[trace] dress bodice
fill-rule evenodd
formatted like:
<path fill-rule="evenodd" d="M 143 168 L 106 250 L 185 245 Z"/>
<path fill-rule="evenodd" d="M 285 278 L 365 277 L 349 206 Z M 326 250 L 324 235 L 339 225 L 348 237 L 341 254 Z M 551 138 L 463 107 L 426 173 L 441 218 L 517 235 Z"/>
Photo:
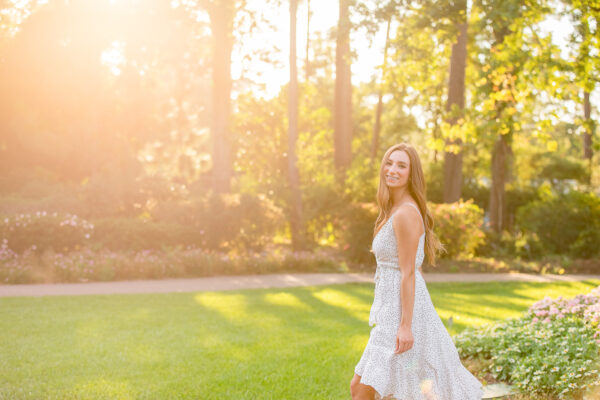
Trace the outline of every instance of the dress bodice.
<path fill-rule="evenodd" d="M 395 268 L 399 268 L 399 263 L 397 249 L 396 239 L 392 224 L 392 214 L 377 233 L 372 243 L 372 248 L 378 266 L 382 266 Z M 425 233 L 423 233 L 419 240 L 415 263 L 415 269 L 422 265 L 424 258 L 424 251 Z M 408 202 L 408 204 L 414 207 L 419 213 L 421 215 L 417 207 L 412 203 Z M 425 227 L 423 223 L 424 232 L 425 231 Z"/>

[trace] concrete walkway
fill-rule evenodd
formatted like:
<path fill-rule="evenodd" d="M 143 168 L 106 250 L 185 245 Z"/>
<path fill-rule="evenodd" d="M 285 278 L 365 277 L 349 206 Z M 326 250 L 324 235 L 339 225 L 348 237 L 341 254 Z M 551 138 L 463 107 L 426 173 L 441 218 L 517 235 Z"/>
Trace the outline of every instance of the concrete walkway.
<path fill-rule="evenodd" d="M 145 280 L 106 282 L 76 283 L 0 285 L 0 297 L 23 296 L 89 295 L 102 294 L 166 293 L 175 292 L 220 291 L 265 288 L 281 288 L 303 286 L 341 284 L 355 282 L 372 283 L 374 273 L 320 273 L 316 274 L 283 274 L 212 277 L 185 279 Z M 550 282 L 579 281 L 595 279 L 600 281 L 600 275 L 538 275 L 517 273 L 503 274 L 477 273 L 464 274 L 458 273 L 431 273 L 423 275 L 426 282 L 480 282 L 503 281 Z"/>

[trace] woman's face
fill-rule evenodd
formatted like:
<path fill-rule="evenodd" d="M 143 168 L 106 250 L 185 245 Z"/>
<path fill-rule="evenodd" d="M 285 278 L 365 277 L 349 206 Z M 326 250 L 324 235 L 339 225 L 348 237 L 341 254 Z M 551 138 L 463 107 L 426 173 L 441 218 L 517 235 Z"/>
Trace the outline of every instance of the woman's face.
<path fill-rule="evenodd" d="M 387 186 L 391 188 L 394 187 L 402 187 L 408 184 L 410 168 L 410 160 L 408 154 L 402 150 L 395 150 L 390 154 L 389 158 L 386 162 L 383 169 Z"/>

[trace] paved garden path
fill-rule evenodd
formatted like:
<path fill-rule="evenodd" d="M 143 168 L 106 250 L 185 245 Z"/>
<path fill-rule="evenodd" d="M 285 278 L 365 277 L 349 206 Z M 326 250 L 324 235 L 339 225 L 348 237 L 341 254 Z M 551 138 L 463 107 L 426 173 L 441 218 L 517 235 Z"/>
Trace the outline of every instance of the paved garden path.
<path fill-rule="evenodd" d="M 220 291 L 263 288 L 280 288 L 302 286 L 340 284 L 354 282 L 373 283 L 373 273 L 315 273 L 313 274 L 283 274 L 207 277 L 203 278 L 150 280 L 79 283 L 35 284 L 0 285 L 0 297 L 17 296 L 43 296 L 109 294 L 158 293 L 181 292 L 212 291 Z M 499 274 L 481 273 L 430 273 L 424 275 L 425 282 L 475 282 L 508 281 L 546 282 L 577 281 L 595 279 L 600 280 L 600 275 L 539 275 L 516 273 Z"/>

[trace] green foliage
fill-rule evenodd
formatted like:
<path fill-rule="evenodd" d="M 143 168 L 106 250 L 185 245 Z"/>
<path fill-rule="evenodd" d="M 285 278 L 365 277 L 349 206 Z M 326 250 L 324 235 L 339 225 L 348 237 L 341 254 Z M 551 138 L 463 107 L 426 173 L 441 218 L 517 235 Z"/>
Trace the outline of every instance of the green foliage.
<path fill-rule="evenodd" d="M 138 211 L 135 206 L 145 203 L 146 197 L 141 189 L 141 184 L 136 178 L 140 173 L 140 165 L 132 160 L 122 165 L 116 165 L 112 164 L 104 170 L 93 175 L 88 179 L 84 180 L 81 195 L 87 211 L 90 217 L 123 216 L 130 217 L 134 217 Z"/>
<path fill-rule="evenodd" d="M 267 70 L 255 70 L 277 62 L 276 49 L 244 52 L 242 80 L 233 83 L 236 90 L 227 123 L 233 171 L 232 196 L 206 195 L 211 165 L 212 127 L 210 61 L 210 46 L 201 46 L 211 32 L 207 18 L 194 18 L 209 3 L 180 5 L 166 3 L 136 9 L 137 22 L 124 24 L 121 38 L 110 38 L 97 15 L 108 16 L 118 8 L 102 6 L 79 10 L 70 3 L 30 15 L 20 26 L 16 17 L 29 7 L 5 6 L 10 28 L 0 82 L 7 92 L 0 122 L 0 215 L 13 215 L 43 210 L 105 220 L 96 245 L 119 249 L 192 244 L 215 250 L 256 251 L 289 235 L 285 213 L 291 203 L 288 177 L 287 86 L 272 98 L 264 98 L 255 79 Z M 535 187 L 546 181 L 563 192 L 598 175 L 597 159 L 586 165 L 580 161 L 582 126 L 592 131 L 598 123 L 577 118 L 571 101 L 581 102 L 580 90 L 593 92 L 598 76 L 598 10 L 584 0 L 567 0 L 559 8 L 573 23 L 568 59 L 539 24 L 558 13 L 543 1 L 481 0 L 467 8 L 464 0 L 452 2 L 422 1 L 411 3 L 394 0 L 353 5 L 351 17 L 356 34 L 368 31 L 368 39 L 376 41 L 387 20 L 393 20 L 387 59 L 369 82 L 356 83 L 352 89 L 352 164 L 343 187 L 333 174 L 333 117 L 335 42 L 329 32 L 312 29 L 306 63 L 306 80 L 300 83 L 299 136 L 296 145 L 304 218 L 310 245 L 336 246 L 355 260 L 368 260 L 373 217 L 358 210 L 356 221 L 349 219 L 360 204 L 374 201 L 380 157 L 387 146 L 403 141 L 412 143 L 419 151 L 426 173 L 429 202 L 443 202 L 443 156 L 447 139 L 462 138 L 464 180 L 462 197 L 487 210 L 490 192 L 483 180 L 488 179 L 492 147 L 499 135 L 508 135 L 515 156 L 507 167 L 506 204 L 503 226 L 512 231 L 516 210 L 537 199 Z M 577 227 L 568 247 L 554 248 L 534 230 L 487 235 L 488 242 L 476 249 L 481 254 L 536 258 L 550 251 L 593 257 L 600 233 L 596 227 Z M 463 20 L 469 24 L 465 86 L 466 110 L 446 109 L 449 94 L 448 69 L 458 26 Z M 266 21 L 245 5 L 231 33 L 252 43 L 254 32 L 268 33 L 280 27 L 279 21 Z M 380 136 L 374 164 L 370 162 L 376 100 L 381 93 L 383 101 Z M 57 20 L 79 34 L 69 46 L 63 45 Z M 118 54 L 126 48 L 127 53 L 116 71 L 115 60 L 99 62 L 98 54 Z M 17 241 L 46 247 L 46 239 L 37 234 Z M 40 37 L 51 51 L 39 53 Z M 147 24 L 160 14 L 164 24 Z M 11 239 L 9 246 L 27 248 Z M 68 249 L 81 244 L 72 238 Z M 566 114 L 573 123 L 559 121 Z M 559 238 L 559 228 L 549 233 Z M 86 52 L 74 51 L 83 44 Z"/>
<path fill-rule="evenodd" d="M 468 328 L 454 338 L 461 357 L 477 359 L 487 365 L 485 370 L 501 381 L 511 382 L 523 392 L 532 395 L 564 395 L 579 392 L 590 384 L 600 384 L 598 377 L 598 347 L 594 338 L 595 331 L 576 318 L 565 318 L 555 321 L 551 324 L 534 323 L 528 318 L 515 318 L 502 323 L 475 328 Z"/>
<path fill-rule="evenodd" d="M 311 184 L 304 189 L 303 196 L 303 210 L 307 233 L 313 244 L 334 245 L 338 239 L 339 225 L 339 220 L 344 218 L 344 211 L 349 203 L 346 196 L 341 193 L 340 185 L 325 185 Z"/>
<path fill-rule="evenodd" d="M 461 201 L 448 204 L 430 204 L 430 210 L 434 219 L 434 230 L 441 242 L 445 245 L 446 251 L 442 256 L 444 258 L 456 258 L 458 257 L 469 258 L 473 256 L 478 246 L 483 242 L 484 234 L 482 230 L 483 222 L 483 210 L 480 208 L 471 200 Z"/>
<path fill-rule="evenodd" d="M 505 194 L 506 208 L 506 212 L 511 220 L 516 214 L 518 209 L 523 206 L 531 203 L 539 198 L 539 194 L 536 188 L 531 186 L 519 187 L 511 185 L 507 185 Z M 512 220 L 506 222 L 509 222 L 508 226 L 512 226 Z"/>
<path fill-rule="evenodd" d="M 440 163 L 428 163 L 422 166 L 424 167 L 425 180 L 427 184 L 427 200 L 433 203 L 443 203 L 443 163 L 439 162 Z"/>
<path fill-rule="evenodd" d="M 173 238 L 178 238 L 177 244 L 193 244 L 200 247 L 211 249 L 223 249 L 244 251 L 259 250 L 272 241 L 276 229 L 280 227 L 281 212 L 266 196 L 247 193 L 232 195 L 210 193 L 200 198 L 196 198 L 192 201 L 183 201 L 173 200 L 159 203 L 152 213 L 153 219 L 164 224 L 177 224 L 183 228 L 180 232 L 183 236 L 175 234 Z"/>
<path fill-rule="evenodd" d="M 475 179 L 471 178 L 467 178 L 464 183 L 462 189 L 461 194 L 461 198 L 466 200 L 471 199 L 473 200 L 474 204 L 483 209 L 486 210 L 488 207 L 490 192 L 489 187 L 482 184 Z"/>
<path fill-rule="evenodd" d="M 49 214 L 57 213 L 62 215 L 69 214 L 74 214 L 88 219 L 88 210 L 84 203 L 78 198 L 76 190 L 71 190 L 59 185 L 54 185 L 51 193 L 45 196 L 35 197 L 25 197 L 19 193 L 13 193 L 0 197 L 0 215 L 34 214 L 39 211 L 43 211 Z"/>
<path fill-rule="evenodd" d="M 229 245 L 229 249 L 236 249 L 244 251 L 257 251 L 262 250 L 271 242 L 277 228 L 281 226 L 282 213 L 273 203 L 269 198 L 263 195 L 255 195 L 244 193 L 239 198 L 239 202 L 237 206 L 240 226 L 239 233 Z"/>
<path fill-rule="evenodd" d="M 364 206 L 356 205 L 349 205 L 340 217 L 339 223 L 340 245 L 340 249 L 346 259 L 356 263 L 363 263 L 372 262 L 374 258 L 371 249 L 373 238 L 373 234 L 374 222 L 378 215 L 372 210 Z"/>
<path fill-rule="evenodd" d="M 552 182 L 553 185 L 566 185 L 566 181 L 570 180 L 585 184 L 589 182 L 589 170 L 586 165 L 585 161 L 577 159 L 560 154 L 543 152 L 536 154 L 529 159 L 530 167 L 536 170 L 537 174 L 535 181 L 546 180 Z"/>
<path fill-rule="evenodd" d="M 546 251 L 555 254 L 565 253 L 577 257 L 592 257 L 599 254 L 598 244 L 600 227 L 600 198 L 592 193 L 572 191 L 564 194 L 556 194 L 550 193 L 545 195 L 540 199 L 521 207 L 517 213 L 517 224 L 521 230 L 534 233 Z"/>
<path fill-rule="evenodd" d="M 45 169 L 37 167 L 29 170 L 16 168 L 12 171 L 4 171 L 0 178 L 0 215 L 34 214 L 38 211 L 51 214 L 55 212 L 61 214 L 74 214 L 85 218 L 89 217 L 87 208 L 80 198 L 80 184 L 72 182 L 63 181 L 56 175 Z"/>
<path fill-rule="evenodd" d="M 480 256 L 503 259 L 520 258 L 526 260 L 534 260 L 539 259 L 545 256 L 544 248 L 536 234 L 531 232 L 522 232 L 518 231 L 514 233 L 504 230 L 499 235 L 491 230 L 485 230 L 485 240 L 483 245 L 478 248 L 476 254 Z M 557 272 L 553 267 L 552 272 Z"/>
<path fill-rule="evenodd" d="M 163 246 L 168 247 L 179 245 L 199 245 L 203 243 L 204 239 L 204 232 L 199 231 L 190 226 L 182 225 L 178 223 L 168 222 L 159 222 L 130 218 L 103 218 L 94 220 L 95 229 L 93 243 L 94 241 L 95 247 L 118 251 L 126 250 L 161 249 Z"/>

